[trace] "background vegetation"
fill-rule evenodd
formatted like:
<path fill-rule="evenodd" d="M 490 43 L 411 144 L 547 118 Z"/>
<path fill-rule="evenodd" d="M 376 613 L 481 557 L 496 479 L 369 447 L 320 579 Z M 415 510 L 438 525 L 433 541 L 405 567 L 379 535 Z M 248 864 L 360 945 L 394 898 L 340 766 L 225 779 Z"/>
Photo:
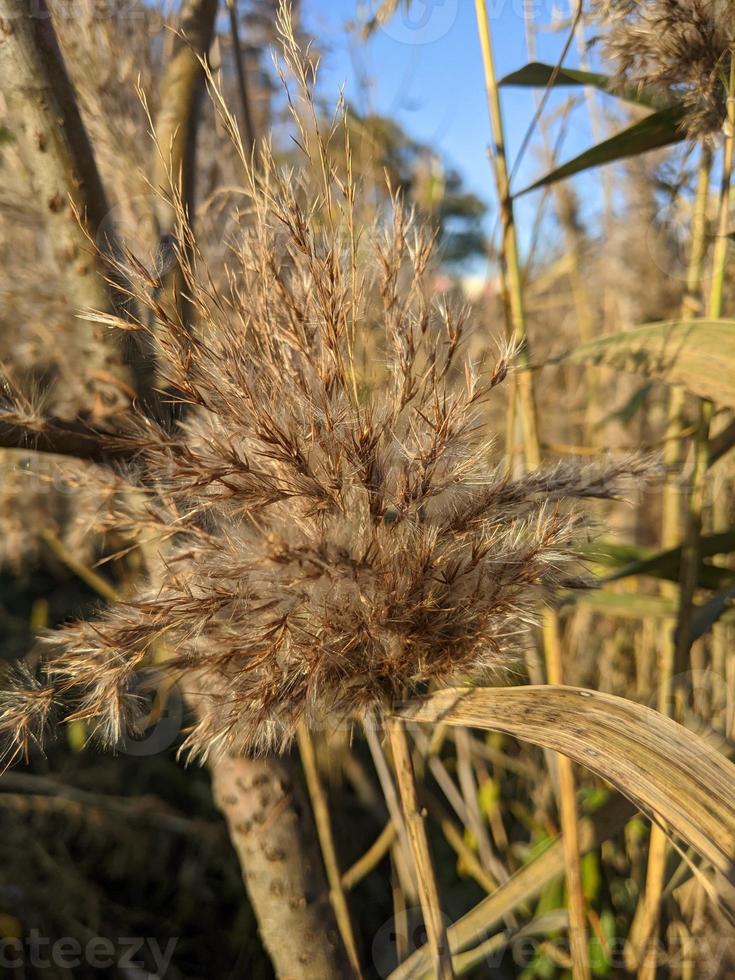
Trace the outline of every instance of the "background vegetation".
<path fill-rule="evenodd" d="M 494 141 L 488 171 L 489 212 L 449 162 L 385 117 L 347 107 L 333 118 L 318 98 L 291 112 L 269 49 L 285 43 L 285 82 L 304 96 L 321 40 L 307 37 L 296 8 L 291 28 L 267 0 L 230 4 L 188 0 L 179 8 L 50 4 L 50 13 L 2 0 L 2 122 L 0 152 L 0 346 L 6 395 L 0 420 L 1 522 L 2 728 L 19 730 L 12 667 L 40 664 L 45 632 L 137 599 L 141 578 L 156 583 L 141 517 L 121 519 L 121 473 L 129 461 L 131 399 L 162 421 L 154 433 L 133 432 L 135 453 L 167 452 L 184 410 L 168 404 L 188 375 L 151 379 L 144 332 L 120 327 L 137 320 L 175 340 L 202 321 L 203 297 L 227 295 L 232 250 L 259 217 L 242 199 L 266 200 L 243 176 L 293 168 L 317 242 L 332 215 L 324 206 L 331 180 L 345 192 L 356 227 L 388 227 L 396 193 L 437 240 L 415 293 L 468 307 L 466 350 L 473 363 L 493 362 L 505 338 L 515 352 L 514 370 L 479 415 L 508 480 L 561 461 L 556 478 L 574 495 L 573 481 L 593 519 L 579 576 L 544 594 L 530 641 L 488 678 L 475 701 L 433 697 L 380 730 L 356 723 L 304 728 L 283 759 L 183 765 L 178 755 L 193 719 L 165 677 L 140 688 L 146 717 L 110 754 L 93 739 L 90 712 L 73 714 L 40 749 L 35 730 L 9 750 L 0 784 L 0 934 L 88 940 L 137 936 L 177 941 L 166 977 L 295 976 L 420 977 L 723 977 L 735 975 L 732 880 L 735 845 L 731 757 L 735 726 L 733 462 L 735 379 L 730 190 L 735 116 L 734 17 L 725 2 L 594 3 L 556 21 L 564 64 L 536 62 L 537 24 L 525 18 L 528 64 L 503 80 L 495 78 L 488 10 L 476 2 Z M 539 157 L 535 218 L 517 234 L 516 209 L 524 191 L 503 151 L 514 120 L 501 117 L 500 100 L 510 86 L 527 88 L 538 109 L 524 149 Z M 378 335 L 385 295 L 367 289 L 356 380 L 361 392 L 388 387 Z M 3 965 L 8 976 L 141 976 L 156 969 L 145 946 L 138 967 Z M 570 160 L 558 158 L 564 130 L 579 111 L 588 111 L 596 145 Z M 406 10 L 388 1 L 350 26 L 358 43 Z M 583 709 L 548 687 L 537 702 L 523 687 L 545 682 L 601 692 Z M 253 821 L 270 829 L 275 857 L 259 861 L 249 850 Z M 598 222 L 584 221 L 591 170 L 603 208 Z M 283 880 L 313 896 L 279 893 L 268 863 L 286 867 Z M 427 914 L 426 880 L 441 898 L 441 916 L 433 924 Z M 639 477 L 619 500 L 615 466 Z M 479 257 L 487 257 L 487 281 L 476 289 Z M 330 180 L 325 183 L 322 144 L 329 143 Z M 539 493 L 548 504 L 558 488 L 545 483 Z M 297 959 L 306 946 L 317 950 L 314 963 Z M 96 323 L 75 314 L 98 310 Z"/>

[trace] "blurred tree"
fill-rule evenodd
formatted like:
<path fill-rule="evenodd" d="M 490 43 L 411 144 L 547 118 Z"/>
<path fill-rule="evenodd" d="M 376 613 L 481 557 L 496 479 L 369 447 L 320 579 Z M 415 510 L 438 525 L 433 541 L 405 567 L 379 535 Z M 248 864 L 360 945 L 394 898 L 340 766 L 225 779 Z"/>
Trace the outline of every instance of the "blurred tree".
<path fill-rule="evenodd" d="M 440 256 L 445 263 L 459 263 L 476 256 L 484 256 L 487 251 L 487 243 L 482 224 L 488 206 L 465 188 L 461 174 L 446 163 L 434 148 L 413 138 L 393 119 L 377 114 L 360 115 L 354 107 L 348 107 L 347 122 L 353 155 L 353 168 L 356 173 L 372 176 L 377 189 L 388 193 L 388 187 L 401 193 L 406 201 L 414 206 L 421 216 L 429 219 L 437 230 Z M 341 141 L 335 138 L 335 147 Z"/>

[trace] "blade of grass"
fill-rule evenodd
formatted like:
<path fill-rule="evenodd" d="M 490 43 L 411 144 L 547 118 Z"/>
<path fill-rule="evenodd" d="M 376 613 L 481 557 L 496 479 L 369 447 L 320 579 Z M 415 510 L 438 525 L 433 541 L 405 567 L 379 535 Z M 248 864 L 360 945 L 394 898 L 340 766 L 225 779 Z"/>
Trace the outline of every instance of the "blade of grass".
<path fill-rule="evenodd" d="M 546 685 L 530 687 L 447 689 L 396 710 L 396 716 L 409 721 L 463 725 L 502 732 L 569 756 L 618 788 L 645 813 L 665 827 L 668 833 L 681 837 L 730 880 L 735 880 L 735 766 L 702 738 L 655 710 L 613 695 L 572 687 Z"/>
<path fill-rule="evenodd" d="M 671 106 L 653 113 L 599 144 L 592 147 L 518 192 L 513 196 L 517 198 L 588 170 L 682 142 L 685 137 L 681 124 L 684 117 L 684 110 L 679 106 Z"/>
<path fill-rule="evenodd" d="M 680 538 L 679 532 L 674 535 L 673 530 L 676 526 L 668 523 L 673 518 L 667 518 L 667 526 L 672 527 L 672 534 L 662 535 L 662 540 L 675 541 L 675 546 L 659 550 L 605 540 L 596 542 L 585 553 L 593 564 L 615 569 L 603 577 L 602 582 L 609 583 L 633 576 L 646 575 L 672 583 L 679 582 L 682 549 L 678 542 Z M 702 559 L 735 551 L 735 530 L 729 529 L 701 537 L 700 555 Z M 708 564 L 701 560 L 698 571 L 698 587 L 717 590 L 732 583 L 734 575 L 730 569 Z M 673 516 L 678 518 L 678 509 L 674 506 L 681 501 L 681 491 L 678 481 L 679 473 L 676 467 L 676 458 L 669 455 L 666 465 L 671 464 L 670 492 L 665 492 L 664 509 L 672 508 Z"/>
<path fill-rule="evenodd" d="M 549 359 L 548 364 L 567 362 L 592 366 L 600 365 L 685 387 L 693 394 L 716 402 L 721 405 L 735 406 L 735 321 L 712 316 L 705 319 L 688 318 L 647 324 L 590 341 Z"/>
<path fill-rule="evenodd" d="M 494 962 L 499 962 L 498 958 L 509 944 L 525 937 L 536 936 L 544 936 L 568 927 L 568 916 L 565 910 L 558 909 L 532 920 L 518 930 L 506 930 L 489 938 L 476 947 L 453 957 L 453 965 L 458 978 L 483 963 L 487 966 Z M 422 980 L 432 980 L 431 973 L 425 973 Z"/>
<path fill-rule="evenodd" d="M 533 61 L 520 69 L 505 76 L 498 83 L 500 87 L 530 87 L 534 88 L 590 86 L 608 94 L 640 106 L 655 109 L 669 108 L 671 104 L 667 93 L 654 90 L 637 84 L 621 85 L 611 76 L 599 73 L 565 67 L 561 68 L 549 64 Z"/>

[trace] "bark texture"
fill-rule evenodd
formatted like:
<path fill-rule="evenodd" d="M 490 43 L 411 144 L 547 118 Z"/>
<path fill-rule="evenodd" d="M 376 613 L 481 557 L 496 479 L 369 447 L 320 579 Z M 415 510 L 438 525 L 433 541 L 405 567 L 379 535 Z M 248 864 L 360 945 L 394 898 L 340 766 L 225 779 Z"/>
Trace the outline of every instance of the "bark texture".
<path fill-rule="evenodd" d="M 169 262 L 161 261 L 161 284 L 158 298 L 188 330 L 192 330 L 194 317 L 191 303 L 187 298 L 184 278 L 178 258 L 185 252 L 187 262 L 191 260 L 191 242 L 186 234 L 182 237 L 179 227 L 180 220 L 185 214 L 190 230 L 194 225 L 196 198 L 196 168 L 197 138 L 205 76 L 203 63 L 207 60 L 213 37 L 218 0 L 182 0 L 178 32 L 161 83 L 160 102 L 155 124 L 156 147 L 153 158 L 152 183 L 158 194 L 155 203 L 156 222 L 159 239 L 159 257 L 176 242 L 177 247 Z M 169 409 L 174 416 L 181 416 L 183 409 L 181 405 Z"/>
<path fill-rule="evenodd" d="M 121 312 L 118 296 L 106 280 L 110 271 L 94 247 L 111 251 L 115 248 L 113 228 L 106 228 L 109 207 L 45 0 L 0 0 L 0 84 L 9 112 L 9 124 L 41 206 L 50 250 L 66 285 L 71 317 L 79 309 Z M 109 414 L 120 401 L 120 395 L 135 389 L 139 396 L 147 399 L 151 378 L 150 364 L 140 357 L 129 339 L 123 337 L 117 349 L 96 333 L 105 329 L 79 319 L 72 336 L 91 388 L 89 395 L 97 414 Z"/>
<path fill-rule="evenodd" d="M 354 975 L 343 948 L 330 902 L 311 815 L 292 763 L 287 757 L 254 759 L 241 756 L 227 756 L 210 764 L 214 797 L 227 822 L 231 839 L 239 858 L 246 887 L 258 919 L 261 935 L 278 977 L 299 980 L 346 980 Z"/>
<path fill-rule="evenodd" d="M 160 106 L 155 122 L 155 131 L 159 151 L 154 156 L 152 180 L 154 187 L 168 194 L 171 183 L 180 187 L 182 203 L 189 213 L 189 220 L 193 223 L 194 196 L 196 175 L 196 141 L 202 92 L 204 87 L 204 74 L 201 59 L 206 59 L 211 45 L 217 8 L 217 0 L 184 0 L 181 10 L 178 34 L 161 83 Z M 177 216 L 170 202 L 159 198 L 156 207 L 160 235 L 175 233 Z"/>

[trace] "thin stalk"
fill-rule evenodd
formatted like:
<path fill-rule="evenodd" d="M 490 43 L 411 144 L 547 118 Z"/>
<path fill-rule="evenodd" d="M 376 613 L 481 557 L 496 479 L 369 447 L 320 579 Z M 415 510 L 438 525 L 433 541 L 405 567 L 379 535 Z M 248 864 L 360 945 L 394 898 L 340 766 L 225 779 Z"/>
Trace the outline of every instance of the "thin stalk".
<path fill-rule="evenodd" d="M 418 896 L 417 890 L 410 861 L 411 853 L 406 827 L 404 822 L 400 804 L 387 762 L 378 738 L 371 724 L 366 724 L 364 728 L 366 739 L 373 761 L 388 812 L 396 828 L 398 837 L 398 847 L 394 851 L 394 863 L 400 882 L 401 891 L 414 902 Z"/>
<path fill-rule="evenodd" d="M 468 820 L 467 826 L 476 839 L 478 851 L 483 868 L 500 883 L 507 881 L 509 876 L 503 864 L 494 853 L 486 826 L 479 808 L 477 784 L 472 766 L 472 754 L 468 730 L 460 727 L 455 734 L 455 743 L 457 750 L 457 773 L 465 804 Z M 517 923 L 508 923 L 514 927 Z"/>
<path fill-rule="evenodd" d="M 245 147 L 251 156 L 255 146 L 256 137 L 247 80 L 247 69 L 240 40 L 236 0 L 226 0 L 230 24 L 231 39 L 238 83 L 238 90 L 244 134 Z"/>
<path fill-rule="evenodd" d="M 77 558 L 52 529 L 46 528 L 41 531 L 41 536 L 57 559 L 65 565 L 82 581 L 108 602 L 114 603 L 121 600 L 122 596 L 114 586 L 88 566 Z"/>
<path fill-rule="evenodd" d="M 558 779 L 558 800 L 565 864 L 565 871 L 568 900 L 570 942 L 574 980 L 584 980 L 591 976 L 588 955 L 585 902 L 582 884 L 579 831 L 576 798 L 576 782 L 571 761 L 565 756 L 558 755 L 556 759 Z M 559 618 L 555 611 L 549 609 L 544 616 L 543 637 L 547 679 L 550 684 L 560 685 L 564 683 L 562 664 L 561 634 Z"/>
<path fill-rule="evenodd" d="M 564 229 L 567 249 L 570 258 L 569 279 L 573 297 L 580 339 L 585 342 L 593 339 L 595 334 L 595 321 L 588 284 L 584 274 L 582 258 L 583 234 L 576 223 L 574 215 L 574 204 L 572 194 L 565 185 L 558 185 L 555 193 L 556 209 L 560 223 Z M 587 384 L 587 404 L 585 412 L 584 437 L 587 444 L 594 444 L 595 427 L 602 419 L 600 386 L 595 372 L 588 372 L 586 380 Z"/>
<path fill-rule="evenodd" d="M 330 899 L 341 936 L 348 956 L 357 977 L 362 976 L 350 914 L 338 862 L 329 813 L 328 802 L 319 775 L 313 743 L 309 732 L 305 724 L 300 724 L 297 735 L 299 750 L 308 790 L 330 890 Z"/>
<path fill-rule="evenodd" d="M 342 886 L 345 891 L 349 891 L 373 871 L 388 854 L 397 838 L 397 833 L 393 820 L 388 820 L 383 830 L 366 852 L 342 875 Z"/>
<path fill-rule="evenodd" d="M 680 601 L 675 640 L 675 670 L 686 670 L 691 643 L 690 637 L 694 595 L 697 583 L 705 481 L 709 457 L 709 432 L 714 406 L 710 401 L 701 401 L 698 429 L 694 447 L 694 461 L 688 505 L 687 532 L 682 552 Z M 725 274 L 729 246 L 728 229 L 732 173 L 735 151 L 735 49 L 731 54 L 731 62 L 727 104 L 727 131 L 725 140 L 715 243 L 713 254 L 713 270 L 708 307 L 708 317 L 715 319 L 722 316 Z"/>
<path fill-rule="evenodd" d="M 485 0 L 476 0 L 476 13 L 485 73 L 486 87 L 493 142 L 492 162 L 498 191 L 502 232 L 501 258 L 505 282 L 503 291 L 508 300 L 508 334 L 519 347 L 518 360 L 521 369 L 516 376 L 517 394 L 526 455 L 531 457 L 527 464 L 534 469 L 540 464 L 539 441 L 532 377 L 530 373 L 525 310 L 523 300 L 523 284 L 513 207 L 510 191 L 502 113 L 495 69 L 488 15 Z"/>
<path fill-rule="evenodd" d="M 412 760 L 404 724 L 397 720 L 392 719 L 387 722 L 387 727 L 408 836 L 417 873 L 419 897 L 435 974 L 439 980 L 454 980 L 453 968 L 426 829 L 424 812 L 419 806 Z"/>
<path fill-rule="evenodd" d="M 682 463 L 683 412 L 686 393 L 680 386 L 670 390 L 664 452 L 664 461 L 667 477 L 663 498 L 662 528 L 661 541 L 663 549 L 678 546 L 681 535 L 681 491 L 678 472 Z M 692 245 L 687 273 L 686 294 L 681 314 L 683 320 L 694 319 L 701 303 L 703 265 L 707 249 L 707 210 L 712 164 L 712 149 L 704 142 L 701 153 L 692 221 Z M 672 585 L 670 592 L 674 591 L 676 587 Z"/>
<path fill-rule="evenodd" d="M 733 165 L 735 158 L 735 47 L 730 53 L 730 84 L 728 92 L 727 109 L 728 130 L 725 148 L 719 211 L 713 259 L 713 274 L 710 295 L 710 316 L 717 317 L 722 315 L 727 257 L 729 246 L 728 229 L 730 196 Z M 716 678 L 722 678 L 725 682 L 725 687 L 728 692 L 731 688 L 725 675 L 728 671 L 728 662 L 732 656 L 729 642 L 733 636 L 732 629 L 723 623 L 716 623 L 712 630 L 713 644 L 713 666 Z M 715 527 L 727 525 L 727 499 L 715 502 Z M 724 730 L 727 731 L 727 709 L 725 709 Z"/>
<path fill-rule="evenodd" d="M 409 955 L 408 928 L 408 920 L 405 894 L 401 886 L 395 862 L 392 860 L 391 888 L 395 942 L 396 959 L 399 964 L 404 962 Z M 393 855 L 399 852 L 394 851 Z"/>
<path fill-rule="evenodd" d="M 581 342 L 592 340 L 594 336 L 594 317 L 589 292 L 582 268 L 583 244 L 583 234 L 577 220 L 575 199 L 572 191 L 563 181 L 553 185 L 552 192 L 558 219 L 564 233 L 569 263 L 569 281 L 572 293 Z M 588 372 L 585 378 L 587 389 L 587 403 L 585 413 L 584 435 L 585 441 L 591 444 L 594 440 L 594 425 L 602 418 L 599 410 L 600 398 L 599 384 L 595 372 Z M 526 43 L 529 62 L 537 61 L 536 29 L 532 5 L 528 4 L 523 7 L 526 32 Z M 545 151 L 549 159 L 549 170 L 556 165 L 556 149 L 552 147 L 547 124 L 540 119 L 540 130 Z M 595 107 L 594 94 L 586 90 L 587 102 L 591 118 Z M 582 51 L 585 44 L 579 42 L 581 24 L 577 23 L 573 32 Z M 540 96 L 535 96 L 537 111 L 540 107 Z M 570 13 L 573 19 L 576 15 L 570 2 Z M 606 173 L 604 178 L 607 195 Z"/>
<path fill-rule="evenodd" d="M 732 652 L 735 648 L 735 636 L 731 626 L 720 622 L 713 625 L 712 634 L 712 673 L 717 684 L 722 684 L 725 691 L 730 691 L 726 681 L 728 659 L 732 656 Z M 728 474 L 723 474 L 726 479 L 719 492 L 715 491 L 712 495 L 712 530 L 715 532 L 727 530 L 730 522 L 730 507 L 732 502 L 731 481 L 727 481 Z M 728 733 L 727 720 L 727 704 L 717 705 L 713 702 L 713 714 L 712 719 L 715 726 L 724 733 Z M 727 567 L 732 567 L 731 559 L 723 556 L 722 563 Z M 729 475 L 732 478 L 733 472 L 731 468 Z M 719 482 L 719 474 L 715 479 Z"/>
<path fill-rule="evenodd" d="M 438 749 L 429 743 L 428 739 L 419 728 L 414 728 L 411 733 L 417 747 L 424 757 L 430 771 L 432 775 L 461 822 L 468 825 L 470 820 L 465 802 L 441 759 L 437 753 Z M 440 729 L 436 728 L 435 734 Z"/>
<path fill-rule="evenodd" d="M 631 931 L 631 944 L 644 977 L 655 967 L 655 956 L 650 966 L 646 948 L 658 928 L 659 914 L 663 894 L 668 843 L 666 835 L 657 824 L 651 826 L 645 888 Z M 683 388 L 673 388 L 670 393 L 664 459 L 667 476 L 663 497 L 661 543 L 663 549 L 675 548 L 681 539 L 682 530 L 679 473 L 682 462 L 683 438 L 683 413 L 686 394 Z M 687 275 L 687 292 L 682 311 L 682 319 L 693 319 L 699 306 L 703 266 L 707 245 L 707 228 L 706 215 L 712 163 L 712 151 L 704 143 L 701 154 L 692 222 L 692 244 Z M 675 670 L 675 647 L 673 633 L 666 628 L 661 634 L 661 650 L 658 665 L 658 710 L 666 714 L 671 714 L 673 681 Z M 678 586 L 674 583 L 663 583 L 661 594 L 672 601 L 677 601 Z"/>
<path fill-rule="evenodd" d="M 187 294 L 184 269 L 192 264 L 192 235 L 196 206 L 196 160 L 201 102 L 205 87 L 205 64 L 214 35 L 219 0 L 183 0 L 179 16 L 179 33 L 175 34 L 172 54 L 166 65 L 160 86 L 160 103 L 155 122 L 155 150 L 152 163 L 152 184 L 157 193 L 155 201 L 155 213 L 162 269 L 159 301 L 170 307 L 175 317 L 190 330 L 193 326 L 194 308 Z M 167 249 L 166 242 L 177 242 L 180 252 L 168 263 L 164 258 Z"/>
<path fill-rule="evenodd" d="M 517 380 L 518 401 L 524 438 L 524 453 L 526 468 L 533 469 L 539 467 L 541 455 L 532 375 L 529 370 L 529 352 L 520 262 L 505 150 L 505 135 L 494 61 L 489 20 L 485 0 L 475 0 L 476 14 L 484 65 L 487 96 L 494 146 L 493 162 L 501 211 L 503 238 L 502 247 L 507 271 L 511 318 L 511 335 L 520 348 L 519 358 L 521 367 Z M 559 787 L 559 807 L 564 845 L 570 924 L 570 942 L 575 980 L 588 980 L 590 973 L 587 945 L 585 905 L 581 882 L 578 827 L 574 773 L 571 762 L 565 757 L 557 757 L 556 764 Z M 547 676 L 550 683 L 563 684 L 560 626 L 557 614 L 549 609 L 544 618 L 543 640 Z"/>

